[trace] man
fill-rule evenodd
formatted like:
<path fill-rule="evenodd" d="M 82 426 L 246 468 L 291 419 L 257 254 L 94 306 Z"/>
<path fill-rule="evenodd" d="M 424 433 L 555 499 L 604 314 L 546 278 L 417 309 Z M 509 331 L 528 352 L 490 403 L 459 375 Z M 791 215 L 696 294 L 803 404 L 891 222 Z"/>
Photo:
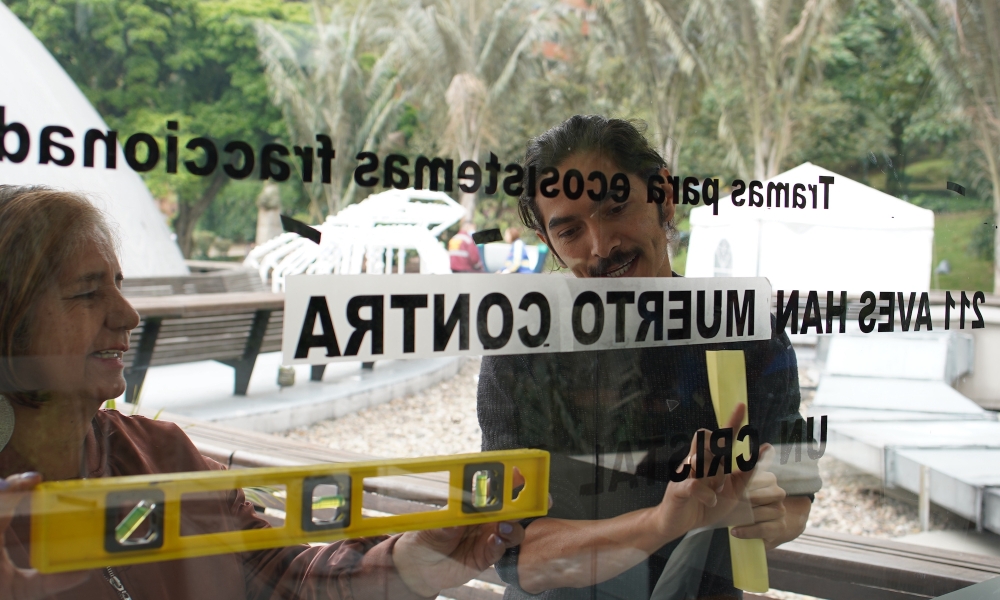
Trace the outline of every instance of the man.
<path fill-rule="evenodd" d="M 458 233 L 449 240 L 448 247 L 452 273 L 479 273 L 484 271 L 477 246 L 471 236 L 475 229 L 474 223 L 467 222 L 462 224 Z"/>
<path fill-rule="evenodd" d="M 690 440 L 699 428 L 717 429 L 707 378 L 705 350 L 740 349 L 745 353 L 748 378 L 749 418 L 764 442 L 777 442 L 781 422 L 796 420 L 800 401 L 795 354 L 783 333 L 770 341 L 483 358 L 477 402 L 485 451 L 529 446 L 552 451 L 551 491 L 555 504 L 547 517 L 528 522 L 524 542 L 498 563 L 498 570 L 508 585 L 507 598 L 524 598 L 536 593 L 547 599 L 634 598 L 740 598 L 733 584 L 726 527 L 699 533 L 679 526 L 677 517 L 663 517 L 678 484 L 668 484 L 675 438 Z M 557 169 L 561 177 L 575 169 L 586 181 L 585 189 L 525 189 L 519 200 L 520 217 L 548 246 L 559 263 L 578 277 L 673 277 L 667 249 L 674 215 L 673 195 L 664 161 L 631 122 L 595 116 L 575 116 L 528 143 L 524 172 Z M 733 536 L 763 539 L 768 549 L 797 537 L 804 529 L 819 480 L 814 471 L 794 489 L 771 473 L 757 472 L 747 488 L 755 524 L 734 528 Z"/>

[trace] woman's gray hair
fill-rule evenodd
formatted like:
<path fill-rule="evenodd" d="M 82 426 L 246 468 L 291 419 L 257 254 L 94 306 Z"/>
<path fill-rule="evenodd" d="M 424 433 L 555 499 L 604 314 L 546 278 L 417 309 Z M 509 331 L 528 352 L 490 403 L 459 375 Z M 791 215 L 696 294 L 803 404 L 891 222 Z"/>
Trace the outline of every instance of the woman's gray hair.
<path fill-rule="evenodd" d="M 40 391 L 25 388 L 14 365 L 16 357 L 26 355 L 30 347 L 29 333 L 32 311 L 40 296 L 54 283 L 68 260 L 88 241 L 95 240 L 109 253 L 117 255 L 117 237 L 104 214 L 82 195 L 41 186 L 22 186 L 0 185 L 0 393 L 21 405 L 36 406 L 42 401 Z"/>

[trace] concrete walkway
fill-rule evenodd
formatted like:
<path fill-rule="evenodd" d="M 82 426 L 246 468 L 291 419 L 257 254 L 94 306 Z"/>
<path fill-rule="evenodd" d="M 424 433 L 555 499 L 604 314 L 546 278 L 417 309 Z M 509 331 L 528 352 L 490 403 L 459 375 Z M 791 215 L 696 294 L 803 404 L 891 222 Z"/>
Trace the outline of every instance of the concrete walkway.
<path fill-rule="evenodd" d="M 151 368 L 147 374 L 140 398 L 144 414 L 161 410 L 209 422 L 217 422 L 231 427 L 260 432 L 277 432 L 344 415 L 416 392 L 456 374 L 461 361 L 457 357 L 376 362 L 373 370 L 362 370 L 360 362 L 328 364 L 322 382 L 310 382 L 310 366 L 296 366 L 295 385 L 282 389 L 277 384 L 278 368 L 281 364 L 281 353 L 260 354 L 246 396 L 233 396 L 234 370 L 215 361 L 208 361 Z"/>

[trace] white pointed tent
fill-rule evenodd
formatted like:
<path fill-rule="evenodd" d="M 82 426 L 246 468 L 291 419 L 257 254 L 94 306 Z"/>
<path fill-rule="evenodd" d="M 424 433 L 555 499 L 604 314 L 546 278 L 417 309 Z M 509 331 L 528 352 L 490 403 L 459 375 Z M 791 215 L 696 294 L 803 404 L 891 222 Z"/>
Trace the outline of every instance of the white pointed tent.
<path fill-rule="evenodd" d="M 823 188 L 818 186 L 818 209 L 812 209 L 812 196 L 807 187 L 807 208 L 735 207 L 728 196 L 720 199 L 719 214 L 714 216 L 712 207 L 700 206 L 690 211 L 691 232 L 685 274 L 691 277 L 736 276 L 744 277 L 763 276 L 769 279 L 774 290 L 844 290 L 854 294 L 866 291 L 927 291 L 930 284 L 934 221 L 933 213 L 810 163 L 805 163 L 767 181 L 805 184 L 818 185 L 820 176 L 833 176 L 835 182 L 830 188 L 830 209 L 823 209 Z"/>
<path fill-rule="evenodd" d="M 84 193 L 100 208 L 114 220 L 121 238 L 123 272 L 128 277 L 184 275 L 189 273 L 179 249 L 172 239 L 164 219 L 140 176 L 129 168 L 119 145 L 116 170 L 105 169 L 103 143 L 96 145 L 98 159 L 94 168 L 83 168 L 82 142 L 85 132 L 92 128 L 104 131 L 108 129 L 101 117 L 49 52 L 4 4 L 0 3 L 0 55 L 3 59 L 0 69 L 0 106 L 5 107 L 5 121 L 24 124 L 30 135 L 30 152 L 23 162 L 0 161 L 0 184 L 38 184 Z M 39 138 L 42 127 L 59 124 L 70 129 L 75 136 L 64 143 L 74 149 L 76 155 L 74 163 L 64 168 L 53 164 L 39 164 Z M 6 142 L 8 150 L 17 151 L 17 135 L 8 133 Z M 61 152 L 54 149 L 53 154 L 59 158 Z M 61 136 L 55 135 L 53 139 L 63 142 Z"/>

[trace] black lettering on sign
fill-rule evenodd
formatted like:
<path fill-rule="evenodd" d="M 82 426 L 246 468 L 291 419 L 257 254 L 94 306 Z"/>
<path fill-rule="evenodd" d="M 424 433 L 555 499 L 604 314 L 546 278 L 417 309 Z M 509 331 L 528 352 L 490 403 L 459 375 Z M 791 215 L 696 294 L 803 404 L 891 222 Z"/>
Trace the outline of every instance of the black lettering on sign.
<path fill-rule="evenodd" d="M 868 317 L 875 311 L 877 299 L 872 291 L 865 291 L 861 296 L 861 301 L 864 305 L 860 310 L 858 319 L 859 327 L 863 333 L 871 333 L 874 329 L 876 324 L 876 320 Z"/>
<path fill-rule="evenodd" d="M 333 357 L 340 356 L 340 351 L 326 298 L 322 296 L 312 296 L 309 300 L 299 337 L 294 358 L 298 359 L 307 358 L 310 349 L 314 347 L 325 347 L 327 350 L 326 357 Z M 320 320 L 321 334 L 314 334 L 315 325 L 317 316 Z"/>
<path fill-rule="evenodd" d="M 459 188 L 462 192 L 469 193 L 477 193 L 480 187 L 482 180 L 482 172 L 477 162 L 465 160 L 461 163 L 458 170 L 457 178 L 459 181 Z M 490 175 L 494 194 L 496 190 L 496 172 L 491 171 Z M 472 181 L 467 185 L 464 181 Z M 496 164 L 497 170 L 499 170 L 499 164 Z"/>
<path fill-rule="evenodd" d="M 681 291 L 674 290 L 668 293 L 668 300 L 671 302 L 680 302 L 682 307 L 668 310 L 668 317 L 671 319 L 679 319 L 681 322 L 681 327 L 667 330 L 667 340 L 674 340 L 676 339 L 685 340 L 691 339 L 691 290 Z"/>
<path fill-rule="evenodd" d="M 439 191 L 439 175 L 443 172 L 444 186 L 444 191 L 449 192 L 453 190 L 453 178 L 454 164 L 452 159 L 444 160 L 438 157 L 431 159 L 421 155 L 416 158 L 414 178 L 415 178 L 415 189 L 420 190 L 425 189 L 424 184 L 424 173 L 429 170 L 429 185 L 428 189 L 435 191 Z"/>
<path fill-rule="evenodd" d="M 633 304 L 635 301 L 635 293 L 631 291 L 626 292 L 620 291 L 608 291 L 606 297 L 607 304 L 614 304 L 616 308 L 615 325 L 615 343 L 621 343 L 625 341 L 626 304 Z"/>
<path fill-rule="evenodd" d="M 575 299 L 572 311 L 572 327 L 574 336 L 579 343 L 586 345 L 590 345 L 598 341 L 602 335 L 604 323 L 604 313 L 603 304 L 599 296 L 594 291 L 585 291 Z M 582 319 L 583 307 L 589 304 L 592 306 L 594 311 L 594 322 L 593 329 L 588 332 L 583 329 Z"/>
<path fill-rule="evenodd" d="M 151 135 L 147 133 L 136 133 L 129 137 L 124 148 L 124 155 L 129 166 L 136 172 L 147 172 L 153 169 L 156 165 L 159 159 L 160 153 L 159 146 L 155 138 Z M 147 149 L 146 158 L 142 161 L 138 160 L 138 144 L 144 144 Z"/>
<path fill-rule="evenodd" d="M 833 291 L 827 291 L 826 314 L 826 328 L 827 333 L 832 333 L 832 320 L 835 315 L 839 316 L 840 320 L 839 333 L 845 333 L 846 329 L 847 301 L 847 291 L 841 291 L 840 305 L 833 305 Z"/>
<path fill-rule="evenodd" d="M 971 308 L 971 303 L 965 291 L 963 289 L 960 293 L 960 298 L 961 302 L 960 307 L 960 329 L 965 329 L 965 314 L 966 316 L 965 308 Z"/>
<path fill-rule="evenodd" d="M 385 157 L 385 165 L 383 173 L 383 187 L 387 188 L 392 187 L 399 189 L 405 189 L 409 187 L 410 178 L 408 173 L 400 167 L 409 165 L 408 158 L 402 155 L 395 154 L 391 154 Z"/>
<path fill-rule="evenodd" d="M 745 326 L 748 336 L 754 335 L 754 312 L 755 290 L 751 289 L 747 289 L 744 293 L 744 299 L 741 312 L 739 305 L 739 298 L 737 290 L 727 290 L 727 329 L 726 333 L 727 337 L 732 337 L 734 322 L 735 320 L 737 336 L 743 336 Z"/>
<path fill-rule="evenodd" d="M 784 290 L 778 290 L 777 294 L 776 317 L 776 330 L 783 332 L 791 316 L 791 330 L 792 334 L 798 334 L 798 311 L 799 307 L 798 300 L 799 295 L 797 290 L 793 290 L 789 295 L 788 303 L 784 305 Z"/>
<path fill-rule="evenodd" d="M 879 314 L 890 318 L 887 323 L 880 323 L 876 329 L 880 332 L 890 332 L 894 331 L 895 319 L 895 295 L 891 292 L 879 292 L 879 301 L 888 301 L 888 306 L 879 307 Z"/>
<path fill-rule="evenodd" d="M 651 322 L 654 326 L 654 340 L 659 341 L 663 339 L 663 291 L 648 291 L 640 294 L 637 305 L 639 314 L 642 319 L 637 334 L 635 342 L 645 342 Z M 649 302 L 653 302 L 653 310 L 649 309 Z"/>
<path fill-rule="evenodd" d="M 801 333 L 808 333 L 808 328 L 815 327 L 816 333 L 823 334 L 822 323 L 822 319 L 820 313 L 818 297 L 817 291 L 813 290 L 808 293 L 801 326 Z"/>
<path fill-rule="evenodd" d="M 689 476 L 691 472 L 691 465 L 685 461 L 689 454 L 690 444 L 689 438 L 683 434 L 675 434 L 671 440 L 671 448 L 675 451 L 668 457 L 668 466 L 669 478 L 671 482 L 680 482 L 686 480 Z"/>
<path fill-rule="evenodd" d="M 551 313 L 549 304 L 547 298 L 541 292 L 528 292 L 522 299 L 519 305 L 519 310 L 526 311 L 533 305 L 538 307 L 540 316 L 540 323 L 538 331 L 534 334 L 529 333 L 528 326 L 523 326 L 518 330 L 518 334 L 521 341 L 526 347 L 533 348 L 541 346 L 547 337 L 550 330 L 551 322 Z"/>
<path fill-rule="evenodd" d="M 65 139 L 74 137 L 71 130 L 63 126 L 45 126 L 40 133 L 39 164 L 45 164 L 52 162 L 59 166 L 69 166 L 75 161 L 75 154 L 73 149 L 66 145 L 58 142 L 51 138 L 52 134 L 58 134 Z M 60 158 L 52 156 L 52 148 L 58 149 L 61 154 Z"/>
<path fill-rule="evenodd" d="M 782 182 L 768 182 L 766 190 L 767 196 L 767 207 L 772 207 L 772 191 L 774 194 L 774 208 L 782 208 L 781 200 L 782 192 L 784 195 L 784 207 L 789 208 L 789 184 Z"/>
<path fill-rule="evenodd" d="M 356 155 L 357 160 L 364 160 L 366 163 L 359 164 L 355 170 L 353 176 L 355 183 L 361 187 L 373 187 L 378 184 L 378 180 L 377 176 L 371 177 L 365 177 L 365 175 L 377 172 L 379 165 L 379 158 L 374 152 L 362 152 Z"/>
<path fill-rule="evenodd" d="M 732 470 L 733 438 L 733 428 L 722 428 L 712 432 L 710 439 L 710 450 L 713 456 L 707 475 L 709 478 L 715 475 L 721 463 L 724 474 L 730 474 Z M 720 445 L 721 440 L 725 442 L 725 445 Z"/>
<path fill-rule="evenodd" d="M 349 301 L 347 307 L 347 319 L 349 324 L 356 329 L 350 336 L 344 355 L 349 356 L 357 355 L 366 332 L 371 332 L 371 354 L 383 354 L 384 326 L 384 297 L 380 295 L 364 295 L 352 297 Z M 361 319 L 360 310 L 364 307 L 370 307 L 371 319 Z"/>
<path fill-rule="evenodd" d="M 916 331 L 920 331 L 920 325 L 925 325 L 928 331 L 932 331 L 933 329 L 932 319 L 930 311 L 929 292 L 922 292 L 918 306 L 914 329 Z"/>
<path fill-rule="evenodd" d="M 185 168 L 191 173 L 198 176 L 207 176 L 214 172 L 218 164 L 218 152 L 216 146 L 210 139 L 202 137 L 196 137 L 188 141 L 186 145 L 186 149 L 193 150 L 200 149 L 204 151 L 205 161 L 204 165 L 200 165 L 194 160 L 186 160 L 184 163 Z"/>
<path fill-rule="evenodd" d="M 979 307 L 979 302 L 985 302 L 985 295 L 983 291 L 977 291 L 974 293 L 972 307 L 978 319 L 971 324 L 971 328 L 974 329 L 984 328 L 985 326 L 984 320 Z"/>
<path fill-rule="evenodd" d="M 956 304 L 954 299 L 952 296 L 950 291 L 946 291 L 945 314 L 945 329 L 948 330 L 950 329 L 950 322 L 951 310 L 955 308 Z"/>
<path fill-rule="evenodd" d="M 897 295 L 901 329 L 905 332 L 909 330 L 913 314 L 913 310 L 916 299 L 916 292 L 910 292 L 908 308 L 905 300 L 903 292 L 898 292 Z"/>
<path fill-rule="evenodd" d="M 704 462 L 705 430 L 699 429 L 696 433 L 695 437 L 696 441 L 695 460 L 695 478 L 703 478 L 705 473 L 704 468 Z"/>
<path fill-rule="evenodd" d="M 513 310 L 507 297 L 503 293 L 496 292 L 485 295 L 479 305 L 477 315 L 477 332 L 484 349 L 491 350 L 503 348 L 510 339 L 513 329 Z M 502 326 L 499 335 L 493 336 L 489 333 L 488 322 L 488 313 L 493 306 L 497 306 L 501 309 L 502 317 Z"/>
<path fill-rule="evenodd" d="M 285 181 L 290 177 L 290 168 L 288 164 L 279 158 L 272 155 L 276 154 L 282 156 L 289 156 L 290 152 L 284 145 L 278 144 L 264 144 L 260 153 L 261 163 L 259 176 L 261 180 L 273 179 L 280 182 Z"/>
<path fill-rule="evenodd" d="M 807 421 L 807 451 L 810 458 L 816 461 L 825 454 L 827 439 L 827 416 L 823 415 L 820 420 L 821 424 L 820 439 L 818 445 L 814 447 L 816 442 L 814 434 L 814 417 L 809 417 Z"/>
<path fill-rule="evenodd" d="M 117 143 L 117 131 L 109 130 L 103 133 L 95 129 L 90 129 L 85 133 L 84 140 L 84 167 L 94 167 L 95 162 L 95 145 L 98 140 L 104 142 L 105 152 L 105 168 L 110 169 L 115 169 L 117 162 L 117 155 L 116 151 Z"/>
<path fill-rule="evenodd" d="M 426 308 L 428 305 L 428 299 L 427 295 L 392 295 L 390 298 L 390 305 L 392 309 L 403 309 L 403 353 L 411 353 L 415 352 L 415 314 L 417 308 Z"/>
<path fill-rule="evenodd" d="M 470 294 L 460 294 L 446 321 L 444 316 L 445 312 L 445 296 L 437 293 L 434 298 L 434 339 L 433 348 L 435 352 L 445 351 L 457 324 L 459 328 L 459 350 L 469 350 L 469 328 Z"/>
<path fill-rule="evenodd" d="M 749 451 L 748 449 L 749 459 L 744 459 L 743 455 L 737 455 L 736 460 L 738 469 L 744 472 L 750 472 L 755 466 L 759 457 L 759 448 L 760 444 L 759 435 L 756 429 L 749 425 L 745 425 L 740 430 L 736 439 L 742 442 L 745 438 L 749 438 Z"/>
<path fill-rule="evenodd" d="M 720 329 L 722 322 L 722 307 L 723 303 L 721 290 L 717 290 L 713 291 L 713 318 L 711 326 L 706 326 L 705 319 L 706 298 L 704 289 L 697 292 L 697 326 L 700 336 L 706 339 L 710 339 L 715 337 Z"/>

